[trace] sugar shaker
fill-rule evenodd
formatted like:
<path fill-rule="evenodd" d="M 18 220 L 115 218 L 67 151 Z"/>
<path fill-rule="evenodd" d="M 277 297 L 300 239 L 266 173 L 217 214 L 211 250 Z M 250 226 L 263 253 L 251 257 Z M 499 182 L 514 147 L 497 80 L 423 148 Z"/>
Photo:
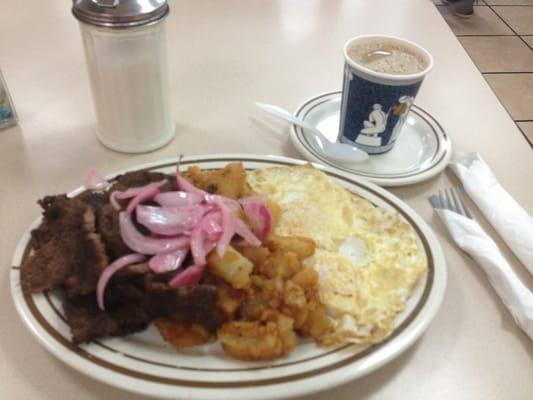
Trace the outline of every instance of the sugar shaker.
<path fill-rule="evenodd" d="M 144 152 L 154 150 L 167 144 L 175 135 L 175 124 L 171 116 L 168 81 L 165 24 L 165 20 L 170 10 L 166 0 L 73 0 L 72 12 L 79 21 L 97 119 L 96 134 L 99 140 L 106 146 L 116 151 L 134 153 Z"/>

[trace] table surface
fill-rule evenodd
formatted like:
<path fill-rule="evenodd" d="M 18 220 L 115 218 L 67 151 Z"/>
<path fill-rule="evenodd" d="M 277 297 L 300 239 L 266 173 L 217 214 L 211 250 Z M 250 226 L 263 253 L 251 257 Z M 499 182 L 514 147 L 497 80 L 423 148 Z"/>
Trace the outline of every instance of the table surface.
<path fill-rule="evenodd" d="M 10 295 L 8 274 L 11 256 L 21 234 L 39 213 L 35 200 L 46 194 L 64 192 L 80 185 L 87 170 L 95 165 L 106 174 L 140 163 L 186 154 L 235 152 L 299 156 L 288 140 L 288 125 L 264 117 L 252 105 L 257 99 L 292 109 L 318 93 L 340 89 L 342 76 L 342 44 L 350 37 L 365 33 L 385 33 L 405 37 L 421 44 L 433 54 L 436 64 L 420 91 L 416 102 L 435 116 L 448 132 L 457 151 L 480 151 L 503 185 L 531 215 L 533 211 L 533 153 L 504 109 L 430 1 L 387 0 L 361 1 L 322 0 L 264 1 L 228 0 L 224 1 L 190 0 L 173 1 L 167 27 L 173 114 L 177 123 L 177 135 L 171 144 L 160 150 L 142 155 L 119 154 L 102 147 L 93 134 L 94 115 L 78 25 L 70 13 L 70 1 L 28 1 L 3 0 L 0 16 L 0 63 L 19 114 L 20 124 L 0 132 L 0 222 L 0 369 L 0 397 L 13 399 L 92 399 L 139 398 L 92 380 L 58 361 L 36 342 L 17 316 Z M 437 233 L 446 255 L 449 272 L 447 291 L 440 311 L 422 338 L 399 358 L 370 375 L 329 392 L 306 397 L 310 399 L 381 399 L 385 398 L 436 399 L 532 399 L 533 389 L 533 343 L 519 330 L 477 266 L 454 246 L 429 206 L 427 196 L 457 181 L 448 171 L 424 183 L 390 190 L 411 205 Z M 533 289 L 533 279 L 487 225 L 485 220 L 477 215 L 528 287 Z"/>

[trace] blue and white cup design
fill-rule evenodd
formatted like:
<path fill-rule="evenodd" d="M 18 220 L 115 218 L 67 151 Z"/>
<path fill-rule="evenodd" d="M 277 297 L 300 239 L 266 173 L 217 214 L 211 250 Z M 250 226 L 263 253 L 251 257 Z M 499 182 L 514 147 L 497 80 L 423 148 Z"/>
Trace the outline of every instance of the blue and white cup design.
<path fill-rule="evenodd" d="M 348 41 L 344 47 L 345 62 L 338 141 L 356 146 L 370 154 L 378 154 L 387 152 L 392 148 L 400 132 L 424 78 L 431 68 L 433 63 L 431 55 L 423 48 L 409 41 L 391 36 L 379 35 L 366 35 L 356 37 Z M 348 56 L 347 49 L 361 41 L 381 39 L 388 42 L 398 42 L 402 46 L 414 52 L 423 59 L 426 67 L 423 71 L 407 75 L 379 73 L 358 64 Z"/>

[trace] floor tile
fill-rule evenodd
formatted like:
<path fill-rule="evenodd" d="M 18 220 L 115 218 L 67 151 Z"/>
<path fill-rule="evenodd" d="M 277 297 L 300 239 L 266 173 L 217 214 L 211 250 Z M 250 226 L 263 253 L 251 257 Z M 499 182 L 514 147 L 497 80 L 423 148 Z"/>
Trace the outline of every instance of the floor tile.
<path fill-rule="evenodd" d="M 533 7 L 525 6 L 497 6 L 492 8 L 500 17 L 504 19 L 506 23 L 510 25 L 518 34 L 523 35 L 533 34 Z"/>
<path fill-rule="evenodd" d="M 533 144 L 533 121 L 531 122 L 519 122 L 517 123 L 520 128 L 527 138 L 532 146 Z"/>
<path fill-rule="evenodd" d="M 483 0 L 486 4 L 491 5 L 499 6 L 500 5 L 504 6 L 505 5 L 518 5 L 533 6 L 533 0 Z"/>
<path fill-rule="evenodd" d="M 437 6 L 437 7 L 452 30 L 457 35 L 512 35 L 513 33 L 488 6 L 474 6 L 474 15 L 467 19 L 458 17 L 451 12 L 447 6 Z M 517 8 L 515 7 L 507 7 L 510 8 Z"/>
<path fill-rule="evenodd" d="M 533 48 L 533 36 L 522 36 L 522 40 L 523 38 L 529 45 L 530 46 Z"/>
<path fill-rule="evenodd" d="M 514 36 L 476 36 L 474 37 L 460 37 L 458 38 L 478 68 L 482 72 L 533 72 L 533 51 L 518 37 Z"/>
<path fill-rule="evenodd" d="M 484 75 L 486 79 L 496 94 L 507 110 L 515 120 L 533 120 L 533 73 L 529 74 L 492 74 Z"/>

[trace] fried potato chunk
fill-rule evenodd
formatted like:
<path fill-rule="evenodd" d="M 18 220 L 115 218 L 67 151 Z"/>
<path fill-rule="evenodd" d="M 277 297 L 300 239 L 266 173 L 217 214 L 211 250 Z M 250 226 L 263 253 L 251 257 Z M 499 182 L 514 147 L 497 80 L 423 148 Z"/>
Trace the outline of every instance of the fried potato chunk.
<path fill-rule="evenodd" d="M 154 322 L 162 337 L 177 350 L 206 343 L 215 339 L 215 337 L 209 333 L 206 329 L 199 325 L 189 325 L 167 319 L 158 319 Z"/>
<path fill-rule="evenodd" d="M 251 261 L 238 252 L 233 247 L 229 246 L 223 257 L 220 257 L 216 251 L 212 251 L 207 258 L 207 266 L 209 271 L 214 275 L 219 277 L 228 283 L 234 288 L 239 289 L 245 289 L 250 287 L 250 275 L 253 269 L 253 265 Z"/>
<path fill-rule="evenodd" d="M 304 308 L 307 302 L 304 290 L 301 287 L 290 280 L 287 280 L 284 287 L 283 294 L 283 303 L 291 307 L 300 308 Z"/>
<path fill-rule="evenodd" d="M 306 266 L 291 277 L 292 281 L 299 286 L 305 291 L 307 297 L 312 297 L 317 294 L 318 282 L 318 274 L 316 270 L 311 267 Z"/>
<path fill-rule="evenodd" d="M 218 194 L 235 199 L 247 194 L 250 190 L 246 182 L 246 172 L 241 163 L 231 163 L 226 165 L 223 169 L 211 170 L 202 170 L 195 166 L 190 166 L 184 175 L 193 185 L 206 191 L 213 194 Z"/>
<path fill-rule="evenodd" d="M 296 253 L 285 250 L 275 250 L 264 262 L 254 269 L 251 279 L 252 284 L 251 294 L 243 305 L 240 311 L 242 318 L 249 320 L 257 320 L 266 310 L 276 310 L 289 317 L 293 320 L 293 329 L 302 335 L 318 338 L 318 334 L 326 331 L 328 321 L 319 318 L 326 315 L 320 312 L 318 298 L 318 274 L 312 267 L 304 264 L 298 257 Z M 299 253 L 304 256 L 303 252 Z M 308 321 L 311 316 L 312 320 Z"/>
<path fill-rule="evenodd" d="M 282 211 L 279 205 L 270 199 L 268 199 L 266 204 L 271 214 L 272 218 L 272 226 L 276 226 L 281 217 L 282 213 Z"/>
<path fill-rule="evenodd" d="M 226 320 L 233 320 L 235 317 L 237 312 L 243 304 L 247 297 L 246 291 L 242 290 L 235 289 L 228 284 L 222 282 L 218 282 L 216 286 L 217 286 L 218 299 L 217 305 L 224 315 Z"/>
<path fill-rule="evenodd" d="M 296 336 L 293 329 L 293 320 L 275 311 L 265 314 L 261 321 L 233 321 L 225 324 L 218 330 L 218 337 L 227 353 L 237 359 L 250 361 L 275 359 L 291 352 L 296 347 Z"/>
<path fill-rule="evenodd" d="M 294 237 L 290 237 L 275 235 L 271 235 L 265 245 L 272 251 L 292 252 L 295 253 L 300 261 L 305 259 L 309 257 L 314 254 L 316 246 L 315 242 L 309 238 L 293 236 Z"/>
<path fill-rule="evenodd" d="M 333 327 L 331 320 L 328 317 L 323 306 L 316 300 L 310 302 L 308 307 L 309 313 L 306 320 L 303 325 L 300 329 L 300 333 L 306 336 L 310 336 L 320 343 L 325 334 L 331 331 Z"/>
<path fill-rule="evenodd" d="M 255 247 L 247 245 L 236 245 L 235 247 L 237 251 L 253 263 L 254 267 L 258 267 L 264 263 L 268 259 L 270 255 L 270 250 L 266 247 Z"/>
<path fill-rule="evenodd" d="M 275 251 L 262 265 L 260 265 L 258 269 L 260 273 L 270 278 L 278 277 L 285 278 L 289 278 L 302 269 L 302 265 L 298 258 L 297 253 L 289 252 Z"/>

